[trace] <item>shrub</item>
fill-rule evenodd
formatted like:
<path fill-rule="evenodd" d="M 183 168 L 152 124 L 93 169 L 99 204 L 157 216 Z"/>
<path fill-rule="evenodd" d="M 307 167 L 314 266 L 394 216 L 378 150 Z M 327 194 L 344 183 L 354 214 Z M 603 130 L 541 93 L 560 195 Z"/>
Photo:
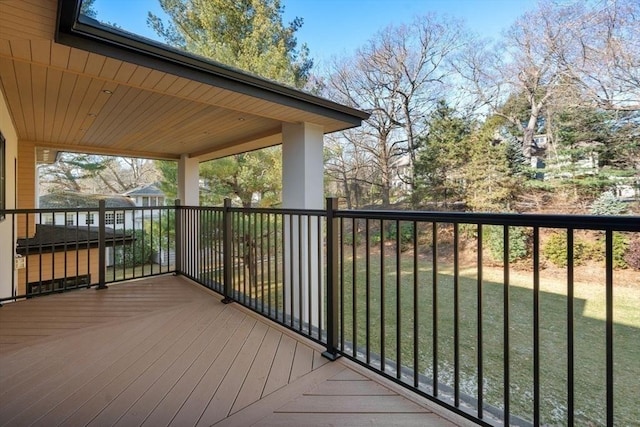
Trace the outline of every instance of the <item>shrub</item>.
<path fill-rule="evenodd" d="M 567 237 L 566 233 L 554 233 L 546 242 L 542 249 L 542 253 L 550 262 L 559 267 L 563 267 L 567 266 Z M 597 255 L 598 251 L 597 245 L 590 245 L 586 242 L 578 238 L 574 237 L 573 246 L 573 257 L 574 265 L 580 265 L 584 260 L 592 258 Z"/>
<path fill-rule="evenodd" d="M 395 242 L 399 235 L 399 239 L 400 247 L 401 251 L 405 251 L 411 247 L 413 240 L 413 234 L 414 230 L 413 223 L 405 222 L 400 222 L 399 228 L 395 226 L 390 227 L 386 234 L 386 238 L 394 242 Z"/>
<path fill-rule="evenodd" d="M 624 256 L 624 261 L 627 263 L 628 267 L 638 270 L 640 270 L 640 238 L 636 238 L 630 242 L 628 246 L 626 254 Z"/>
<path fill-rule="evenodd" d="M 629 266 L 625 258 L 629 245 L 629 241 L 623 234 L 613 232 L 613 264 L 614 268 L 619 268 L 624 269 Z"/>
<path fill-rule="evenodd" d="M 591 205 L 590 210 L 592 214 L 597 215 L 618 215 L 623 214 L 626 210 L 626 205 L 622 202 L 618 200 L 614 194 L 610 191 L 606 191 L 601 194 Z"/>
<path fill-rule="evenodd" d="M 530 252 L 530 243 L 531 233 L 529 229 L 522 227 L 515 227 L 511 226 L 509 229 L 509 262 L 513 262 L 528 257 Z M 483 228 L 483 235 L 491 254 L 495 261 L 499 261 L 503 260 L 504 255 L 504 238 L 502 226 L 488 226 Z"/>
<path fill-rule="evenodd" d="M 115 253 L 115 265 L 121 267 L 133 267 L 143 265 L 151 262 L 153 251 L 152 247 L 151 236 L 143 230 L 130 231 L 125 232 L 131 234 L 134 240 L 121 246 L 116 246 Z"/>

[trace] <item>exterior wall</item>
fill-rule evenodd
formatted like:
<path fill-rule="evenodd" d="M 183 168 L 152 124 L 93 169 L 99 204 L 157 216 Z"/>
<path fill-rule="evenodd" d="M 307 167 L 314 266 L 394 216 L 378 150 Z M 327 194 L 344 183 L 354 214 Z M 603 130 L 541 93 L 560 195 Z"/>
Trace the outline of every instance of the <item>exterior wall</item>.
<path fill-rule="evenodd" d="M 36 209 L 36 161 L 35 146 L 33 142 L 25 141 L 21 140 L 18 145 L 17 196 L 17 209 Z M 18 237 L 33 237 L 35 230 L 35 216 L 30 215 L 28 228 L 29 232 L 27 236 L 27 225 L 23 215 L 18 223 Z"/>
<path fill-rule="evenodd" d="M 16 131 L 11 118 L 6 104 L 4 95 L 0 85 L 0 131 L 4 137 L 6 144 L 5 148 L 6 186 L 6 208 L 11 209 L 16 208 L 15 200 L 16 196 L 15 164 L 18 156 L 18 140 Z M 10 217 L 6 217 L 4 220 L 0 220 L 0 297 L 6 297 L 11 296 L 12 277 L 14 270 L 14 254 L 15 246 L 13 225 Z"/>
<path fill-rule="evenodd" d="M 24 294 L 26 291 L 26 284 L 30 283 L 80 275 L 91 274 L 91 283 L 95 285 L 98 281 L 99 268 L 98 257 L 98 248 L 94 248 L 75 251 L 48 253 L 40 255 L 29 255 L 27 258 L 27 264 L 28 268 L 24 269 L 18 270 L 18 294 Z M 27 279 L 27 269 L 29 273 Z"/>

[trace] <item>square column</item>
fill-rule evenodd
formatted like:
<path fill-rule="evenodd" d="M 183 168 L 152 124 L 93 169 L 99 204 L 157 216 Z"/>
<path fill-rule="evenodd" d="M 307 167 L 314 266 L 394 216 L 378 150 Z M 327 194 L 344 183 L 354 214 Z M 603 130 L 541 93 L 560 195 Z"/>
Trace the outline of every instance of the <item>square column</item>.
<path fill-rule="evenodd" d="M 318 306 L 318 297 L 322 301 L 324 291 L 318 278 L 320 270 L 318 249 L 321 237 L 318 233 L 318 217 L 287 215 L 284 219 L 283 251 L 284 255 L 285 273 L 283 290 L 286 301 L 293 301 L 294 310 L 291 314 L 301 325 L 310 324 L 314 328 L 322 328 Z M 282 148 L 283 172 L 283 209 L 324 209 L 323 162 L 323 127 L 307 123 L 300 124 L 283 124 L 282 130 L 283 142 Z"/>
<path fill-rule="evenodd" d="M 307 123 L 299 124 L 283 124 L 282 129 L 283 192 L 282 196 L 284 208 L 307 209 L 324 209 L 323 162 L 323 126 Z"/>
<path fill-rule="evenodd" d="M 183 154 L 178 162 L 178 198 L 182 206 L 199 206 L 199 163 L 198 159 L 189 157 L 188 154 Z"/>

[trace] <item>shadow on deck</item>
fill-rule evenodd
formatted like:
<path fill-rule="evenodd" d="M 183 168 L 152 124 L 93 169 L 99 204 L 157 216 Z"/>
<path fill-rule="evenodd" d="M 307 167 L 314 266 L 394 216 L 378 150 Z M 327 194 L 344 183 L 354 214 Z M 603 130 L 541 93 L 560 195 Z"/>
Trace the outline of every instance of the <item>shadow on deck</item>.
<path fill-rule="evenodd" d="M 221 304 L 221 297 L 181 277 L 160 276 L 111 286 L 108 290 L 82 290 L 7 304 L 0 309 L 0 425 L 52 425 L 185 426 L 197 425 L 260 426 L 350 425 L 454 426 L 436 413 L 427 402 L 346 360 L 330 363 L 321 356 L 321 347 L 235 304 Z"/>

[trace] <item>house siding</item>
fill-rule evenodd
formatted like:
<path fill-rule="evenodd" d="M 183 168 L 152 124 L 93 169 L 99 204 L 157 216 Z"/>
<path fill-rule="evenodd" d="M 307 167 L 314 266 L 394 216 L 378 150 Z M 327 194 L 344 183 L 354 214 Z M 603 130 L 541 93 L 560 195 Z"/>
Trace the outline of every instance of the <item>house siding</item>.
<path fill-rule="evenodd" d="M 18 294 L 26 294 L 26 283 L 45 282 L 54 279 L 79 276 L 91 274 L 91 284 L 97 284 L 99 271 L 98 252 L 97 248 L 76 250 L 75 251 L 47 253 L 41 255 L 37 254 L 27 256 L 28 269 L 24 269 L 18 271 Z M 26 273 L 28 271 L 28 279 Z"/>
<path fill-rule="evenodd" d="M 17 133 L 11 118 L 5 101 L 5 97 L 0 85 L 0 130 L 5 140 L 6 194 L 6 209 L 15 209 L 16 191 L 16 182 L 15 178 L 16 174 L 15 165 L 18 154 L 18 142 Z M 13 225 L 10 217 L 6 217 L 4 220 L 0 220 L 0 297 L 11 296 L 11 291 L 12 277 L 14 270 L 14 251 L 15 245 Z"/>

